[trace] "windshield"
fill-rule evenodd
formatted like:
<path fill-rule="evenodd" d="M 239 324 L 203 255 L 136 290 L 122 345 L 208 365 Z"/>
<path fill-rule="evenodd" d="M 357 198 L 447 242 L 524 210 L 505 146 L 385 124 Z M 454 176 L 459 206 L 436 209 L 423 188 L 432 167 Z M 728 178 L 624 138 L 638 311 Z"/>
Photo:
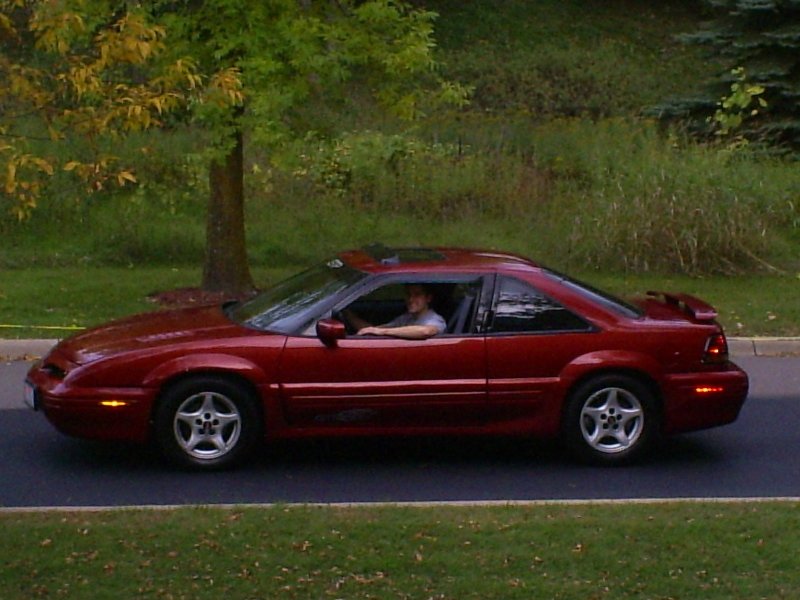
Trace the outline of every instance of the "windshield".
<path fill-rule="evenodd" d="M 324 311 L 326 302 L 338 293 L 364 278 L 366 274 L 346 266 L 338 259 L 334 259 L 294 276 L 266 290 L 247 302 L 231 307 L 228 312 L 228 317 L 240 324 L 260 330 L 267 330 L 287 334 L 292 334 L 307 326 L 309 322 Z"/>
<path fill-rule="evenodd" d="M 600 305 L 629 318 L 640 318 L 643 314 L 642 310 L 635 306 L 608 293 L 598 289 L 588 284 L 553 270 L 543 268 L 543 272 L 549 276 L 555 278 L 563 284 L 584 296 L 589 298 Z"/>

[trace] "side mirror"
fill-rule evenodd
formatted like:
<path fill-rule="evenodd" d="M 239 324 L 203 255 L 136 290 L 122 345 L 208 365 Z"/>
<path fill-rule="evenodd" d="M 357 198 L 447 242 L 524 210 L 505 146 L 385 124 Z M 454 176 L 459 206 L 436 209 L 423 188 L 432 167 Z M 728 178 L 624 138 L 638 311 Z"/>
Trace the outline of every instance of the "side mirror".
<path fill-rule="evenodd" d="M 328 318 L 319 320 L 316 325 L 316 329 L 317 337 L 321 340 L 324 345 L 331 347 L 336 346 L 337 340 L 346 338 L 346 328 L 343 322 L 334 319 Z"/>

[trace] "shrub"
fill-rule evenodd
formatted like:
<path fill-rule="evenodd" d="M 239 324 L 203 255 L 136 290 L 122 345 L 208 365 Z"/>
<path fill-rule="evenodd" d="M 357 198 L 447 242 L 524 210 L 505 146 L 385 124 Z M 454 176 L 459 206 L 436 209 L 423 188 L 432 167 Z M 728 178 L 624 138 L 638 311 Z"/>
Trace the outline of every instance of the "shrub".
<path fill-rule="evenodd" d="M 675 138 L 661 136 L 653 125 L 612 120 L 592 124 L 581 121 L 547 125 L 537 137 L 537 157 L 560 175 L 564 216 L 571 224 L 570 247 L 573 259 L 587 265 L 649 271 L 676 271 L 695 274 L 736 271 L 761 264 L 769 246 L 770 237 L 778 228 L 794 218 L 796 210 L 791 201 L 800 185 L 800 179 L 790 166 L 738 152 L 731 153 L 716 148 L 678 142 Z"/>

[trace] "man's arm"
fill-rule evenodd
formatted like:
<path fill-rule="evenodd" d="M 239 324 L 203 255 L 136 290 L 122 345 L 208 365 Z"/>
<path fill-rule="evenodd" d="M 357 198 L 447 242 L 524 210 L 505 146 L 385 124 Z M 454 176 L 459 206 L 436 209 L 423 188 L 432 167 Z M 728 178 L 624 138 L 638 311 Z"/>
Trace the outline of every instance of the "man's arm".
<path fill-rule="evenodd" d="M 363 328 L 358 331 L 358 335 L 383 335 L 405 339 L 426 339 L 436 335 L 441 331 L 436 325 L 408 325 L 406 326 L 393 327 L 379 326 L 371 326 Z"/>

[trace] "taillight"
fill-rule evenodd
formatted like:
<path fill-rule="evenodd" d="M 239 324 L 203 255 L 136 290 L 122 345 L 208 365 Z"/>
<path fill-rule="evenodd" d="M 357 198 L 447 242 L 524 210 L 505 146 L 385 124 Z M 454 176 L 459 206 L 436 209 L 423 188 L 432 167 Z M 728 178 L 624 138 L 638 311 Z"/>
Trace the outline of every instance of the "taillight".
<path fill-rule="evenodd" d="M 707 341 L 703 359 L 707 363 L 723 363 L 728 361 L 728 347 L 726 337 L 722 332 L 711 335 Z"/>

